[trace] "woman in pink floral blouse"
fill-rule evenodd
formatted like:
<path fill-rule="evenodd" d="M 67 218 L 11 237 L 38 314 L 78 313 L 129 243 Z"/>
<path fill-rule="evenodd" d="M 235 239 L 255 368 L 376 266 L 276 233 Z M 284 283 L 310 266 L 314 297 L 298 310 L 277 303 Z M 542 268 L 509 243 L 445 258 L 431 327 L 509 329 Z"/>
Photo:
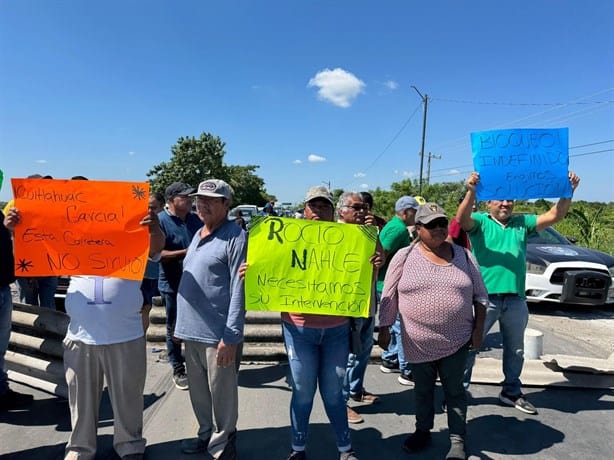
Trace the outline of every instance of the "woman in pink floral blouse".
<path fill-rule="evenodd" d="M 462 382 L 467 353 L 470 347 L 478 349 L 482 341 L 484 316 L 488 297 L 479 269 L 473 255 L 462 247 L 446 241 L 448 225 L 448 220 L 443 209 L 435 203 L 426 203 L 418 208 L 415 219 L 418 236 L 414 244 L 397 252 L 390 263 L 385 280 L 379 315 L 380 332 L 379 339 L 380 346 L 387 347 L 389 339 L 388 326 L 392 324 L 399 312 L 402 325 L 402 341 L 406 359 L 410 363 L 415 382 L 416 430 L 405 440 L 403 448 L 410 452 L 422 451 L 430 442 L 430 433 L 434 419 L 434 392 L 436 379 L 439 374 L 448 408 L 447 413 L 451 447 L 446 459 L 466 459 L 464 444 L 467 406 L 466 395 Z"/>

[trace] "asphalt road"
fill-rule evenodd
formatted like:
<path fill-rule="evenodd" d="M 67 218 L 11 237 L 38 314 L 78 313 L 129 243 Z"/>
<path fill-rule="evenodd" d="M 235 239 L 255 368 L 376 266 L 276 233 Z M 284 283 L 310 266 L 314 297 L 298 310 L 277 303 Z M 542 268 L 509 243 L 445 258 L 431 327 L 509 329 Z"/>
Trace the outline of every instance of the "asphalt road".
<path fill-rule="evenodd" d="M 501 406 L 498 401 L 499 385 L 475 384 L 471 386 L 471 395 L 468 419 L 468 449 L 471 459 L 514 459 L 563 460 L 611 458 L 614 451 L 614 392 L 610 389 L 525 387 L 526 396 L 538 407 L 539 415 L 526 415 L 512 408 Z M 375 363 L 367 371 L 366 388 L 382 397 L 379 405 L 355 407 L 365 418 L 365 423 L 352 427 L 353 444 L 361 460 L 431 459 L 444 457 L 447 450 L 446 416 L 438 409 L 436 413 L 432 447 L 418 455 L 406 455 L 399 447 L 414 425 L 413 388 L 398 385 L 395 375 L 382 374 Z M 240 374 L 240 410 L 238 442 L 239 455 L 242 460 L 285 460 L 289 449 L 289 400 L 291 394 L 286 382 L 287 365 L 243 365 Z M 68 409 L 64 400 L 27 386 L 12 383 L 13 389 L 34 395 L 35 402 L 25 410 L 0 413 L 0 458 L 13 460 L 40 459 L 61 459 L 70 428 Z M 208 457 L 182 455 L 179 450 L 180 439 L 194 436 L 197 428 L 187 393 L 178 390 L 171 384 L 169 364 L 159 361 L 149 347 L 147 381 L 145 391 L 144 433 L 148 441 L 147 460 L 202 458 Z M 544 353 L 578 355 L 605 358 L 614 350 L 608 347 L 613 334 L 614 316 L 609 308 L 591 310 L 558 308 L 532 307 L 529 327 L 544 331 Z M 316 396 L 308 445 L 309 460 L 332 460 L 336 458 L 333 438 L 320 398 Z M 100 411 L 98 460 L 118 460 L 112 449 L 112 413 L 105 393 Z M 495 328 L 488 337 L 483 357 L 501 357 L 500 336 Z M 441 394 L 436 392 L 436 404 L 440 402 Z"/>

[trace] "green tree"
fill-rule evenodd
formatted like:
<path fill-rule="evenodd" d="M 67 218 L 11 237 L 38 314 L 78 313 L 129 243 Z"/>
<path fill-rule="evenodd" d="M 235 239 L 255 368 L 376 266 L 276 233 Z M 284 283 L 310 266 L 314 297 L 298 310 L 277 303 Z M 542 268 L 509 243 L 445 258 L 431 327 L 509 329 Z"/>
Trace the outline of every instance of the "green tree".
<path fill-rule="evenodd" d="M 175 145 L 171 146 L 171 159 L 167 162 L 163 162 L 154 166 L 147 174 L 150 179 L 151 189 L 163 193 L 167 186 L 177 181 L 196 186 L 202 181 L 210 178 L 223 179 L 233 187 L 235 194 L 234 204 L 240 204 L 244 203 L 262 205 L 266 202 L 268 196 L 264 187 L 264 180 L 253 173 L 259 166 L 251 165 L 244 166 L 234 165 L 228 165 L 224 164 L 225 144 L 219 137 L 203 132 L 199 138 L 191 137 L 180 137 Z"/>
<path fill-rule="evenodd" d="M 403 195 L 418 196 L 418 181 L 413 181 L 409 179 L 391 184 L 391 190 L 388 191 L 378 188 L 371 192 L 374 198 L 374 212 L 384 218 L 389 219 L 395 214 L 395 203 Z M 458 200 L 464 193 L 464 187 L 463 182 L 451 182 L 449 183 L 440 183 L 427 185 L 423 188 L 422 197 L 429 202 L 436 202 L 446 209 L 449 216 L 454 216 L 458 205 Z"/>
<path fill-rule="evenodd" d="M 241 166 L 233 165 L 226 168 L 225 180 L 230 184 L 235 192 L 234 200 L 235 204 L 253 204 L 259 206 L 263 206 L 270 200 L 276 197 L 266 194 L 264 187 L 264 180 L 254 174 L 258 166 L 252 165 Z"/>

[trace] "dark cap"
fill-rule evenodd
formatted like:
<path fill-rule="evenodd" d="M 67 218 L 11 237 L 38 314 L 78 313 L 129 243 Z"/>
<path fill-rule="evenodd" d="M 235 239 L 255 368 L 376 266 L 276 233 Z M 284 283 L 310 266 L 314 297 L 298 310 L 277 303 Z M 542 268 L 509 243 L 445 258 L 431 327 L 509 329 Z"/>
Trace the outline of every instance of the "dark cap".
<path fill-rule="evenodd" d="M 174 182 L 166 188 L 165 193 L 165 198 L 167 201 L 170 200 L 176 196 L 188 196 L 196 191 L 195 188 L 187 184 L 179 182 Z"/>
<path fill-rule="evenodd" d="M 436 203 L 431 202 L 419 206 L 415 216 L 415 224 L 426 224 L 438 218 L 447 218 L 444 209 Z"/>
<path fill-rule="evenodd" d="M 43 176 L 39 174 L 33 174 L 26 177 L 29 179 L 53 179 L 52 176 L 49 175 Z"/>

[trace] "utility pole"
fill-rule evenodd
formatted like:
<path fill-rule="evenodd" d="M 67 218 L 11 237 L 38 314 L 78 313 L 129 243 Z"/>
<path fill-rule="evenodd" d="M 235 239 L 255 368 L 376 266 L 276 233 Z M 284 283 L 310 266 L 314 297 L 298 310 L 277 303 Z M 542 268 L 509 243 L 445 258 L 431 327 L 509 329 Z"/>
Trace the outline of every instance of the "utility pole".
<path fill-rule="evenodd" d="M 331 188 L 331 183 L 330 181 L 326 182 L 328 181 L 322 181 L 323 184 L 327 185 L 327 186 L 330 192 Z"/>
<path fill-rule="evenodd" d="M 419 194 L 422 195 L 423 175 L 423 169 L 424 151 L 425 141 L 426 125 L 427 115 L 428 95 L 423 96 L 419 90 L 415 86 L 411 86 L 418 94 L 423 102 L 423 120 L 422 137 L 420 157 L 420 163 L 419 186 Z"/>
<path fill-rule="evenodd" d="M 441 155 L 436 154 L 432 154 L 431 152 L 428 153 L 427 168 L 426 185 L 430 184 L 430 177 L 431 163 L 431 159 L 442 159 Z"/>

